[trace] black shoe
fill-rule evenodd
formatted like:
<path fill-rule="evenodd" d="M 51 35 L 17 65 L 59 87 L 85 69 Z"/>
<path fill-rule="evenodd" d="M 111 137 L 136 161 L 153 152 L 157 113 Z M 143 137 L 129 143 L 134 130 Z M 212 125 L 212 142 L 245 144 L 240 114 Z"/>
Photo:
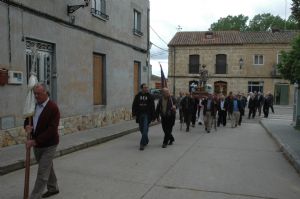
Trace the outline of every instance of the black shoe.
<path fill-rule="evenodd" d="M 142 144 L 139 149 L 139 150 L 143 151 L 141 150 L 145 150 L 143 149 L 145 148 Z"/>
<path fill-rule="evenodd" d="M 200 125 L 202 125 L 202 123 L 200 122 L 197 123 Z"/>
<path fill-rule="evenodd" d="M 167 144 L 163 144 L 162 147 L 162 148 L 166 148 L 167 146 Z"/>
<path fill-rule="evenodd" d="M 173 141 L 171 141 L 167 144 L 169 145 L 173 145 L 174 139 Z"/>
<path fill-rule="evenodd" d="M 208 131 L 207 129 L 207 133 L 210 133 L 209 129 Z"/>
<path fill-rule="evenodd" d="M 50 192 L 48 191 L 42 195 L 42 198 L 47 198 L 53 196 L 51 195 L 55 195 L 59 193 L 59 192 L 57 189 L 56 191 Z"/>
<path fill-rule="evenodd" d="M 189 128 L 186 128 L 186 132 L 189 132 Z"/>

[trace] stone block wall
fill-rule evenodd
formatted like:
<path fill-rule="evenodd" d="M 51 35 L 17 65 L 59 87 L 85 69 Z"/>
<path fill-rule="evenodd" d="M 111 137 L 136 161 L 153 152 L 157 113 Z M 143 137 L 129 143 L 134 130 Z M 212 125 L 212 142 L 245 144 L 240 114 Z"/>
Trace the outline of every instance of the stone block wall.
<path fill-rule="evenodd" d="M 93 113 L 86 115 L 79 115 L 65 118 L 61 118 L 59 128 L 59 134 L 62 136 L 67 134 L 74 133 L 80 131 L 94 128 L 98 128 L 106 126 L 117 123 L 121 121 L 127 121 L 132 119 L 131 115 L 131 111 L 127 108 L 121 108 L 116 110 Z M 1 148 L 18 144 L 23 144 L 26 139 L 26 134 L 22 126 L 13 128 L 0 131 L 0 148 Z"/>

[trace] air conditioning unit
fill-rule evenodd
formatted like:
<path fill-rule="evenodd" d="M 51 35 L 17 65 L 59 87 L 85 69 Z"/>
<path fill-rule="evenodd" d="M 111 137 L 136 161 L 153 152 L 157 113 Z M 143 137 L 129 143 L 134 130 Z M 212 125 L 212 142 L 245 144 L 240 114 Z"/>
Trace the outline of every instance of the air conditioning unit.
<path fill-rule="evenodd" d="M 23 84 L 23 72 L 19 71 L 8 71 L 8 84 Z"/>

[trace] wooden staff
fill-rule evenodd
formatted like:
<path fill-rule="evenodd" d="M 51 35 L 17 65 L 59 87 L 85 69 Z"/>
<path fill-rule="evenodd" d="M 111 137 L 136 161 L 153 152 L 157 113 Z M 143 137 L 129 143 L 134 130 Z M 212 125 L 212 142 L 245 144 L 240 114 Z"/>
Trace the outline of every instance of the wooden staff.
<path fill-rule="evenodd" d="M 30 158 L 31 148 L 28 148 L 26 144 L 26 151 L 25 168 L 25 173 L 24 190 L 23 199 L 28 199 L 29 197 L 29 186 L 30 170 Z M 31 137 L 30 133 L 26 132 L 27 134 L 27 141 L 31 139 Z M 32 117 L 29 117 L 28 122 L 31 127 L 31 125 Z"/>

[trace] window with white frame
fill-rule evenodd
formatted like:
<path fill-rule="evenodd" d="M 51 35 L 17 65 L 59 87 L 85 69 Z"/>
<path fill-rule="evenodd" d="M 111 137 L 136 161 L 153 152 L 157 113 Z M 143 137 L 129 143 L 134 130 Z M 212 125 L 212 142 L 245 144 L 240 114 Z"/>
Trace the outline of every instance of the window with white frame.
<path fill-rule="evenodd" d="M 277 54 L 277 64 L 280 64 L 282 59 L 282 55 L 281 54 Z"/>
<path fill-rule="evenodd" d="M 264 56 L 260 54 L 256 54 L 255 56 L 254 54 L 254 65 L 263 65 L 264 63 Z"/>
<path fill-rule="evenodd" d="M 141 31 L 141 13 L 139 11 L 135 10 L 134 11 L 134 23 L 133 32 L 135 35 L 142 36 L 143 34 Z"/>
<path fill-rule="evenodd" d="M 109 18 L 109 17 L 106 13 L 106 0 L 92 0 L 92 5 L 91 12 L 93 15 L 98 17 L 104 20 L 108 20 Z"/>
<path fill-rule="evenodd" d="M 264 82 L 262 81 L 249 81 L 248 84 L 248 92 L 259 92 L 263 93 L 264 89 Z"/>

